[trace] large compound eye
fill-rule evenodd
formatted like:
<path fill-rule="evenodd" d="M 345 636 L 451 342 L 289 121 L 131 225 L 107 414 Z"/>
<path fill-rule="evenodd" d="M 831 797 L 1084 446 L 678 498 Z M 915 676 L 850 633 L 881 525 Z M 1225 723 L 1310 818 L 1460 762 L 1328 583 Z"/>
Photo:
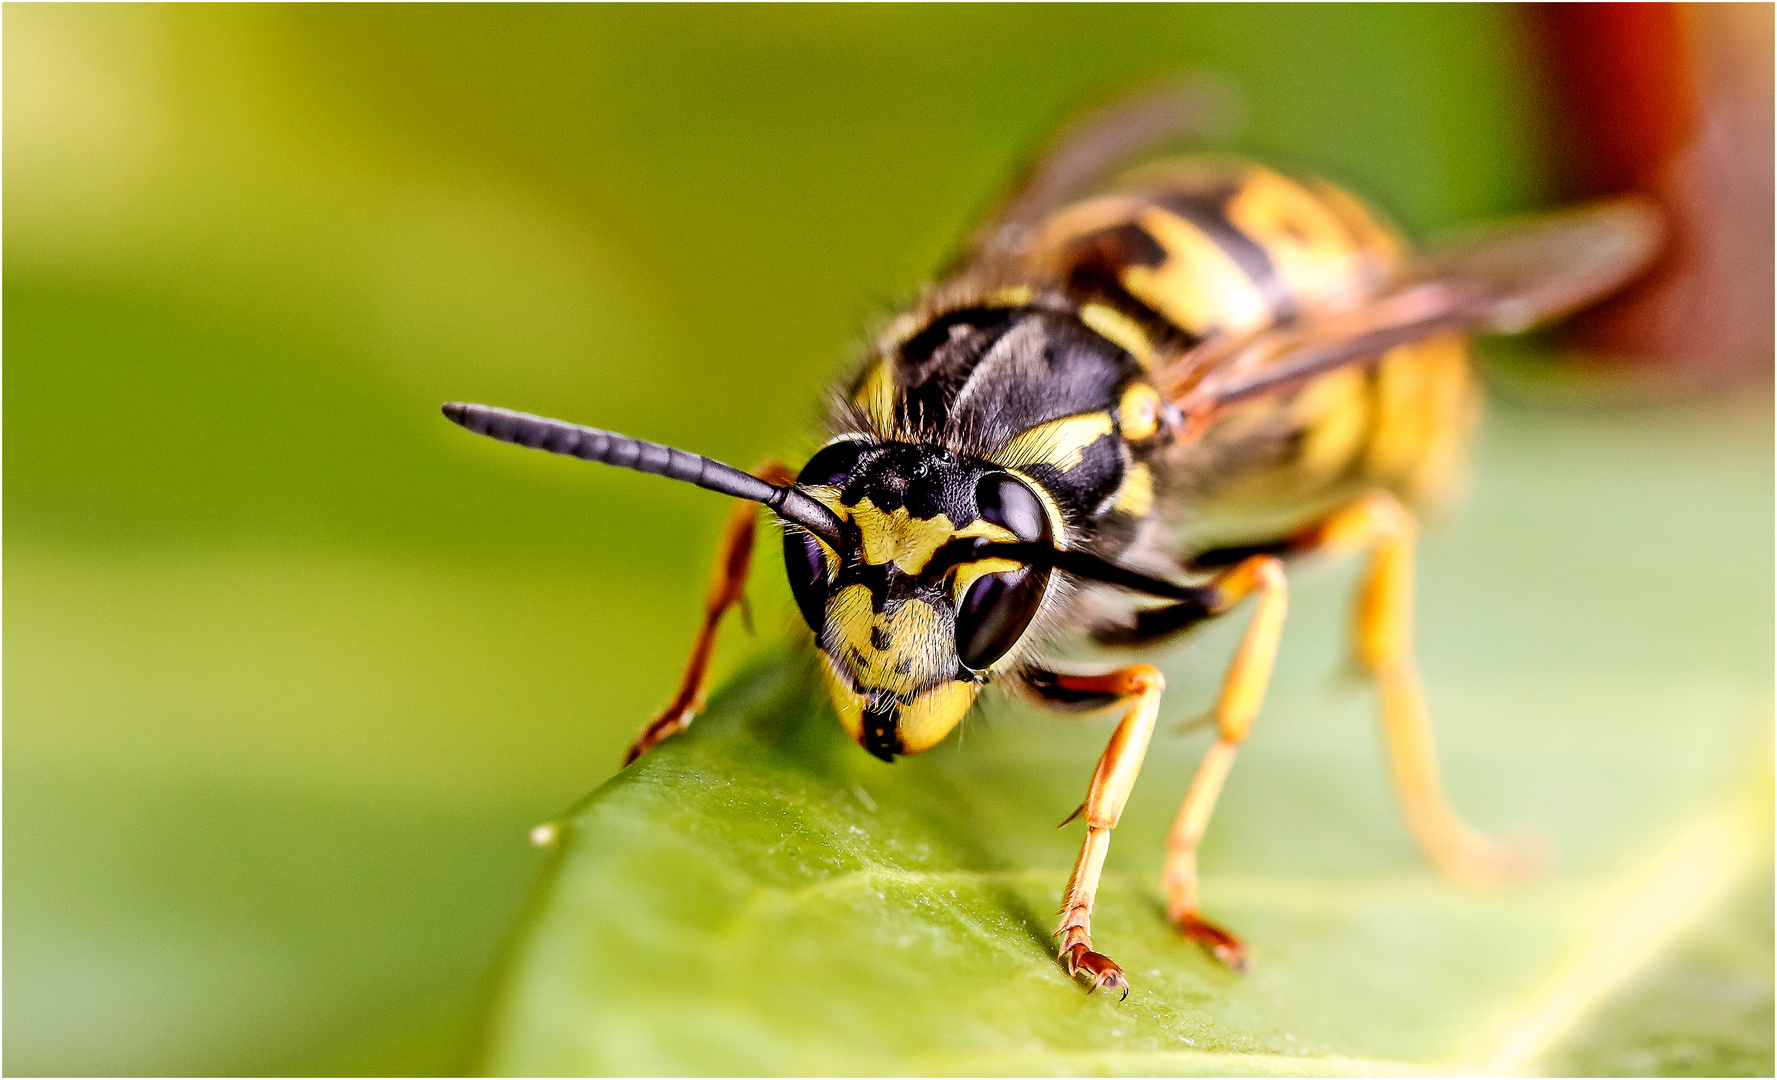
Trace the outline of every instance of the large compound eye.
<path fill-rule="evenodd" d="M 794 598 L 807 623 L 818 638 L 823 633 L 830 580 L 824 546 L 810 535 L 799 531 L 789 531 L 783 536 L 787 575 Z M 852 438 L 829 444 L 816 452 L 801 470 L 796 482 L 799 487 L 844 486 L 870 444 Z"/>
<path fill-rule="evenodd" d="M 1028 566 L 1012 571 L 984 575 L 969 585 L 957 609 L 956 636 L 959 660 L 971 670 L 984 670 L 1004 656 L 1022 637 L 1038 611 L 1050 573 L 1049 568 Z M 1007 473 L 993 473 L 982 478 L 977 485 L 977 497 L 982 519 L 1005 528 L 1023 541 L 1050 543 L 1054 539 L 1050 520 L 1038 496 L 1023 482 Z"/>
<path fill-rule="evenodd" d="M 842 486 L 850 476 L 869 444 L 857 440 L 847 439 L 823 447 L 812 456 L 797 478 L 797 484 L 802 487 L 819 486 Z"/>
<path fill-rule="evenodd" d="M 828 567 L 820 542 L 808 534 L 797 532 L 786 532 L 783 538 L 787 577 L 795 600 L 806 621 L 817 638 L 823 633 L 829 585 Z"/>
<path fill-rule="evenodd" d="M 1006 528 L 1021 540 L 1028 541 L 1052 542 L 1052 531 L 1048 515 L 1039 498 L 1026 483 L 1006 473 L 990 473 L 978 482 L 976 494 L 981 517 L 991 523 Z"/>
<path fill-rule="evenodd" d="M 1038 611 L 1049 574 L 1046 568 L 1025 567 L 1014 571 L 984 575 L 970 585 L 957 611 L 956 634 L 959 660 L 968 668 L 978 671 L 988 669 L 1018 642 Z"/>

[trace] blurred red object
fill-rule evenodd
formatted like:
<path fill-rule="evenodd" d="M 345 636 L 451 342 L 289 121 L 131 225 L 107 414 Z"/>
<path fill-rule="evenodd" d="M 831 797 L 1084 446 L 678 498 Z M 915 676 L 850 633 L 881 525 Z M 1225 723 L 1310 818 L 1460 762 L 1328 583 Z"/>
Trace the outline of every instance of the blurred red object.
<path fill-rule="evenodd" d="M 1588 198 L 1637 192 L 1663 204 L 1671 231 L 1660 261 L 1639 284 L 1567 325 L 1562 339 L 1597 363 L 1698 387 L 1771 374 L 1773 361 L 1773 81 L 1773 6 L 1768 4 L 1579 3 L 1530 5 L 1525 9 L 1546 74 L 1552 144 L 1566 198 Z"/>

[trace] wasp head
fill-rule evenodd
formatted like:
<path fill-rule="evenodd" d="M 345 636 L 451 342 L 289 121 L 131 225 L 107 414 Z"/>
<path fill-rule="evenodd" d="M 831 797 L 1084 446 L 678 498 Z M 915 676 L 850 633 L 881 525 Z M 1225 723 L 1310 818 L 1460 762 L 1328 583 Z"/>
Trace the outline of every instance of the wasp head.
<path fill-rule="evenodd" d="M 1050 587 L 1051 569 L 998 558 L 959 562 L 941 557 L 940 551 L 975 538 L 990 542 L 1051 544 L 1060 530 L 1059 514 L 1036 485 L 1010 471 L 932 446 L 845 439 L 825 446 L 805 466 L 795 485 L 832 511 L 840 522 L 838 544 L 832 546 L 804 531 L 788 530 L 784 540 L 788 576 L 798 605 L 816 637 L 833 700 L 842 722 L 865 749 L 884 760 L 934 746 L 963 718 L 992 669 L 1026 636 Z"/>

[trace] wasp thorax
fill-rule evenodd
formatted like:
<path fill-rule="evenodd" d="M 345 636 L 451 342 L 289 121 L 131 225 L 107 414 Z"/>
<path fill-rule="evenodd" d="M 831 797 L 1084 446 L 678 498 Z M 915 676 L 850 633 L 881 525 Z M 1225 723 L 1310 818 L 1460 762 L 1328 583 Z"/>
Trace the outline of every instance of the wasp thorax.
<path fill-rule="evenodd" d="M 821 649 L 836 707 L 844 724 L 867 750 L 884 759 L 925 749 L 941 740 L 966 714 L 987 674 L 1023 640 L 1042 605 L 1051 571 L 1000 558 L 961 563 L 933 557 L 956 541 L 1053 543 L 1059 526 L 1056 513 L 1030 480 L 989 463 L 966 460 L 938 447 L 841 439 L 820 450 L 802 471 L 797 485 L 836 514 L 842 525 L 837 548 L 795 530 L 784 536 L 786 563 L 793 594 Z"/>

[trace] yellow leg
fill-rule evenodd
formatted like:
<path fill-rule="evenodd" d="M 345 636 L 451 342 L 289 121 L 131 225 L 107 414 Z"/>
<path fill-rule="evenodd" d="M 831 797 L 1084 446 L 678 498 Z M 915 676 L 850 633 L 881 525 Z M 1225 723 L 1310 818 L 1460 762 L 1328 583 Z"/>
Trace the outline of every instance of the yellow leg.
<path fill-rule="evenodd" d="M 1084 973 L 1091 982 L 1089 992 L 1103 985 L 1121 989 L 1126 998 L 1129 984 L 1119 966 L 1091 948 L 1091 913 L 1110 837 L 1132 791 L 1156 721 L 1164 680 L 1158 669 L 1144 664 L 1097 676 L 1057 675 L 1058 686 L 1070 691 L 1114 695 L 1129 701 L 1129 707 L 1097 764 L 1085 802 L 1075 816 L 1084 816 L 1088 832 L 1064 896 L 1061 921 L 1055 935 L 1062 939 L 1058 952 L 1070 975 Z"/>
<path fill-rule="evenodd" d="M 1413 559 L 1416 529 L 1413 515 L 1389 494 L 1377 492 L 1357 500 L 1291 541 L 1293 553 L 1368 551 L 1371 557 L 1355 610 L 1355 649 L 1358 661 L 1376 682 L 1392 776 L 1408 827 L 1430 861 L 1449 877 L 1473 885 L 1493 885 L 1528 872 L 1536 861 L 1533 853 L 1483 836 L 1466 825 L 1451 806 L 1443 790 L 1423 690 L 1412 650 Z"/>
<path fill-rule="evenodd" d="M 732 605 L 744 602 L 744 591 L 754 544 L 757 503 L 738 499 L 725 526 L 721 550 L 706 598 L 705 613 L 676 696 L 666 708 L 641 730 L 625 756 L 625 767 L 670 736 L 686 729 L 706 703 L 707 675 L 721 618 Z M 754 469 L 754 475 L 774 483 L 793 482 L 794 474 L 786 464 L 773 459 Z"/>
<path fill-rule="evenodd" d="M 1212 610 L 1219 615 L 1256 592 L 1258 605 L 1226 676 L 1213 713 L 1218 736 L 1198 768 L 1171 831 L 1162 881 L 1167 896 L 1168 914 L 1188 939 L 1195 940 L 1229 967 L 1243 971 L 1248 965 L 1247 949 L 1237 937 L 1201 917 L 1197 887 L 1197 851 L 1239 746 L 1246 738 L 1262 704 L 1271 674 L 1287 609 L 1287 586 L 1282 562 L 1270 555 L 1257 555 L 1245 560 L 1211 582 L 1218 594 Z"/>

